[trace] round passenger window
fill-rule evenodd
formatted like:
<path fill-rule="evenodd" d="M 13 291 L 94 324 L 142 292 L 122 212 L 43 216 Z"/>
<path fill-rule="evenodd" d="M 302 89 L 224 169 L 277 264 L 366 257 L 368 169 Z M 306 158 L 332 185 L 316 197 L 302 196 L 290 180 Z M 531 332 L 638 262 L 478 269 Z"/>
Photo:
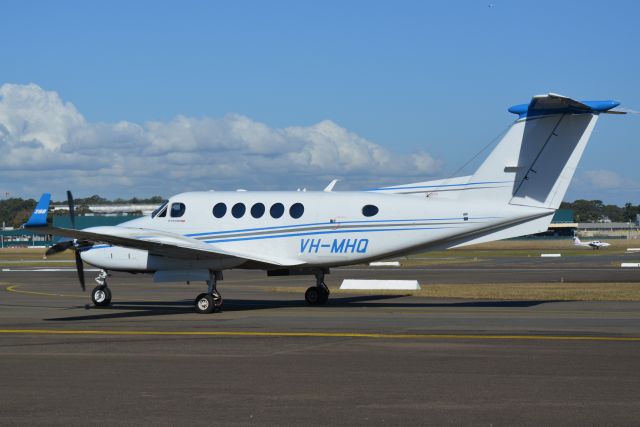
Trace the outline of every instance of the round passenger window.
<path fill-rule="evenodd" d="M 303 215 L 304 211 L 304 206 L 300 203 L 295 203 L 290 207 L 289 212 L 291 217 L 295 219 L 299 218 Z"/>
<path fill-rule="evenodd" d="M 242 203 L 236 203 L 232 208 L 232 215 L 236 218 L 240 218 L 245 214 L 246 208 L 244 204 Z"/>
<path fill-rule="evenodd" d="M 252 206 L 251 211 L 251 215 L 255 218 L 259 218 L 263 216 L 265 211 L 265 205 L 261 203 L 257 203 Z"/>
<path fill-rule="evenodd" d="M 270 209 L 270 213 L 273 218 L 280 218 L 284 213 L 284 205 L 281 203 L 276 203 L 272 205 Z"/>
<path fill-rule="evenodd" d="M 379 211 L 378 207 L 374 205 L 365 205 L 362 209 L 362 214 L 367 217 L 371 217 L 376 215 Z"/>
<path fill-rule="evenodd" d="M 181 203 L 173 203 L 171 207 L 170 216 L 176 218 L 176 217 L 180 217 L 184 214 L 186 209 L 185 204 Z"/>
<path fill-rule="evenodd" d="M 213 208 L 212 212 L 215 217 L 218 218 L 223 218 L 227 211 L 227 207 L 226 204 L 221 202 L 222 203 L 217 203 Z"/>

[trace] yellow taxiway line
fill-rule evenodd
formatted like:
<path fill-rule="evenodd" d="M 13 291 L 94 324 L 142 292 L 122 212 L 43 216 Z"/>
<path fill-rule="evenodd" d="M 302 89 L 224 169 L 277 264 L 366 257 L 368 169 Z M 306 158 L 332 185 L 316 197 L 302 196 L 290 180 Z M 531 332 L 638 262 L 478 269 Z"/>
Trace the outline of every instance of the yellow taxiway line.
<path fill-rule="evenodd" d="M 10 285 L 5 288 L 6 291 L 10 292 L 28 294 L 44 296 L 68 297 L 75 298 L 85 298 L 84 296 L 72 295 L 58 294 L 45 292 L 41 292 L 22 290 L 20 290 L 16 289 L 22 285 Z"/>
<path fill-rule="evenodd" d="M 463 334 L 408 334 L 374 333 L 336 332 L 326 332 L 246 331 L 168 331 L 102 330 L 67 330 L 45 329 L 0 329 L 0 334 L 25 334 L 68 335 L 104 335 L 127 336 L 197 336 L 232 337 L 309 337 L 332 338 L 358 338 L 381 339 L 424 340 L 531 340 L 554 341 L 607 341 L 640 342 L 640 337 L 592 336 L 519 335 L 485 335 Z"/>

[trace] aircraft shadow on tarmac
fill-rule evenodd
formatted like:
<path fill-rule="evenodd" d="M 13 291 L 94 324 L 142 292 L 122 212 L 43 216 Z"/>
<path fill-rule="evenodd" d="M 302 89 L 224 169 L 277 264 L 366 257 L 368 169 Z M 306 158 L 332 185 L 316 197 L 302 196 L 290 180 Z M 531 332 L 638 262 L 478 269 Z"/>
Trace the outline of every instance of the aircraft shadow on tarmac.
<path fill-rule="evenodd" d="M 482 301 L 476 301 L 428 303 L 396 302 L 390 300 L 404 297 L 408 295 L 377 295 L 375 296 L 363 296 L 341 297 L 332 298 L 324 307 L 337 308 L 468 308 L 526 308 L 548 303 L 559 302 L 554 300 Z M 194 313 L 193 300 L 181 300 L 177 301 L 130 302 L 124 301 L 116 302 L 107 307 L 98 308 L 92 307 L 92 314 L 81 316 L 62 317 L 43 319 L 47 321 L 78 321 L 170 315 Z M 227 312 L 287 308 L 295 308 L 306 307 L 311 310 L 321 310 L 323 306 L 309 307 L 304 301 L 292 300 L 261 300 L 225 299 L 223 311 Z"/>

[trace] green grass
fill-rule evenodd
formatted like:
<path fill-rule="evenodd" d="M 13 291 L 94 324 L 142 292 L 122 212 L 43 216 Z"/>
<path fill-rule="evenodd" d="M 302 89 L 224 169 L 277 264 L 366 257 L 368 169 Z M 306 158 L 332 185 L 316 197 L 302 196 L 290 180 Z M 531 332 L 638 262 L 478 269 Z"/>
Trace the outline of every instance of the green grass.
<path fill-rule="evenodd" d="M 551 300 L 560 301 L 640 301 L 640 283 L 557 283 L 511 283 L 489 284 L 428 284 L 418 291 L 342 290 L 335 288 L 330 288 L 333 295 L 403 295 L 442 299 L 500 300 L 547 301 Z M 269 290 L 276 292 L 295 293 L 303 293 L 306 288 L 302 287 L 274 287 Z"/>
<path fill-rule="evenodd" d="M 43 258 L 45 255 L 46 248 L 28 249 L 30 248 L 0 248 L 0 264 L 6 265 L 4 264 L 10 265 L 12 261 L 30 261 L 42 263 L 46 265 Z M 52 260 L 68 260 L 72 261 L 75 257 L 71 251 L 65 251 L 49 258 Z M 25 265 L 21 263 L 20 265 Z"/>

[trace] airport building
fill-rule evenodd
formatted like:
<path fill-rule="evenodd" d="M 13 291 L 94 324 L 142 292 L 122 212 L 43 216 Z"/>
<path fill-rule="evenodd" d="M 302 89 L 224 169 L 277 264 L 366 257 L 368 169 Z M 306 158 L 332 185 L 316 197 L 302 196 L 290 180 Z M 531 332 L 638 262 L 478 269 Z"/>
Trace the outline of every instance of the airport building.
<path fill-rule="evenodd" d="M 11 247 L 45 247 L 50 246 L 59 240 L 59 237 L 48 235 L 40 235 L 24 229 L 0 229 L 0 248 Z M 98 226 L 110 226 L 117 225 L 124 222 L 141 217 L 141 215 L 131 215 L 121 214 L 123 215 L 111 216 L 104 215 L 98 216 L 83 216 L 85 215 L 76 216 L 75 220 L 77 228 L 81 229 Z M 53 225 L 56 227 L 67 228 L 71 228 L 71 224 L 69 216 L 63 215 L 53 216 Z"/>
<path fill-rule="evenodd" d="M 635 239 L 640 238 L 640 217 L 634 222 L 582 222 L 580 223 L 574 222 L 574 213 L 572 209 L 559 209 L 554 216 L 547 232 L 538 234 L 539 236 L 556 237 L 571 236 L 588 237 L 592 238 L 596 237 L 625 239 Z"/>

